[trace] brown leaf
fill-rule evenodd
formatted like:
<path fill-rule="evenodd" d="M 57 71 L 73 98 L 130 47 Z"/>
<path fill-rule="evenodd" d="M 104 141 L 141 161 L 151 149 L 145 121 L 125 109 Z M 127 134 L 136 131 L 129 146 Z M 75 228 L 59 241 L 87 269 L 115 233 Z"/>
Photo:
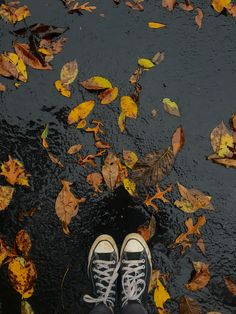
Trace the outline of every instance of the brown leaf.
<path fill-rule="evenodd" d="M 85 167 L 84 165 L 87 163 L 94 167 L 95 169 L 97 165 L 96 166 L 95 160 L 94 162 L 96 156 L 95 156 L 91 154 L 90 154 L 85 157 L 80 157 L 79 160 L 79 165 Z"/>
<path fill-rule="evenodd" d="M 81 144 L 77 144 L 72 146 L 68 149 L 67 153 L 70 154 L 74 154 L 78 152 L 80 149 L 81 151 L 82 145 Z"/>
<path fill-rule="evenodd" d="M 188 4 L 184 3 L 179 3 L 179 7 L 185 11 L 193 11 L 194 7 L 192 3 L 189 2 Z"/>
<path fill-rule="evenodd" d="M 22 253 L 24 257 L 27 257 L 32 246 L 30 237 L 26 231 L 22 229 L 22 230 L 19 231 L 16 236 L 16 245 L 18 250 Z"/>
<path fill-rule="evenodd" d="M 13 43 L 13 46 L 15 50 L 17 55 L 22 59 L 24 63 L 31 67 L 35 69 L 42 70 L 50 70 L 52 69 L 51 65 L 47 64 L 48 63 L 42 64 L 41 62 L 38 58 L 31 53 L 29 45 L 24 43 Z"/>
<path fill-rule="evenodd" d="M 86 128 L 85 131 L 90 133 L 94 133 L 93 134 L 95 141 L 99 141 L 100 140 L 98 135 L 99 133 L 103 134 L 105 132 L 102 129 L 103 124 L 102 122 L 95 119 L 94 119 L 90 122 L 96 126 L 92 128 Z"/>
<path fill-rule="evenodd" d="M 137 155 L 133 152 L 128 150 L 123 150 L 123 157 L 125 164 L 128 168 L 133 169 L 134 166 L 138 160 L 138 159 Z"/>
<path fill-rule="evenodd" d="M 197 15 L 195 17 L 195 21 L 198 26 L 199 30 L 202 26 L 203 15 L 203 11 L 199 8 L 195 9 L 197 10 Z"/>
<path fill-rule="evenodd" d="M 14 257 L 16 254 L 16 252 L 10 249 L 6 244 L 3 239 L 0 238 L 0 267 L 2 266 L 7 257 Z"/>
<path fill-rule="evenodd" d="M 236 168 L 236 159 L 226 158 L 211 158 L 211 160 L 215 163 L 220 164 L 226 167 L 227 168 L 231 167 Z"/>
<path fill-rule="evenodd" d="M 230 119 L 230 121 L 231 127 L 233 131 L 236 131 L 236 114 L 233 114 Z"/>
<path fill-rule="evenodd" d="M 156 65 L 159 65 L 163 60 L 164 62 L 165 56 L 165 52 L 158 52 L 152 57 L 151 61 Z"/>
<path fill-rule="evenodd" d="M 131 178 L 134 182 L 148 186 L 155 184 L 161 181 L 168 175 L 172 168 L 174 164 L 175 158 L 171 146 L 167 149 L 163 149 L 163 150 L 146 154 L 143 159 L 138 160 L 136 164 L 134 165 Z"/>
<path fill-rule="evenodd" d="M 201 236 L 200 228 L 206 223 L 206 219 L 205 216 L 200 216 L 197 221 L 195 225 L 193 225 L 193 221 L 192 218 L 188 218 L 185 222 L 185 225 L 187 229 L 187 232 L 185 233 L 181 233 L 177 238 L 173 246 L 177 246 L 181 245 L 182 247 L 181 254 L 183 254 L 186 250 L 187 248 L 191 247 L 191 242 L 188 237 L 190 235 L 194 235 L 198 238 L 202 237 Z"/>
<path fill-rule="evenodd" d="M 101 173 L 97 173 L 99 172 L 95 173 L 92 173 L 87 176 L 87 181 L 94 189 L 94 191 L 98 193 L 98 192 L 102 192 L 99 188 L 103 181 L 103 177 L 102 177 Z"/>
<path fill-rule="evenodd" d="M 55 164 L 62 168 L 64 168 L 64 166 L 58 158 L 53 154 L 49 152 L 48 151 L 48 155 L 51 161 Z"/>
<path fill-rule="evenodd" d="M 80 15 L 82 10 L 92 13 L 96 8 L 96 6 L 89 6 L 89 2 L 87 2 L 81 5 L 79 3 L 74 0 L 63 0 L 64 4 L 66 5 L 69 10 L 69 13 L 80 13 Z"/>
<path fill-rule="evenodd" d="M 236 17 L 236 5 L 234 4 L 230 4 L 228 8 L 227 7 L 227 12 L 233 16 L 234 17 Z"/>
<path fill-rule="evenodd" d="M 193 265 L 196 273 L 195 274 L 193 278 L 189 283 L 185 285 L 187 289 L 191 290 L 192 291 L 196 291 L 205 287 L 208 283 L 210 279 L 210 275 L 209 268 L 208 270 L 209 265 L 201 262 L 193 262 Z"/>
<path fill-rule="evenodd" d="M 116 87 L 111 87 L 113 88 L 109 88 L 102 92 L 98 95 L 98 99 L 100 100 L 102 105 L 107 105 L 114 101 L 117 98 L 118 94 L 118 88 Z"/>
<path fill-rule="evenodd" d="M 59 193 L 56 200 L 55 207 L 56 213 L 59 218 L 64 226 L 68 228 L 69 223 L 70 224 L 71 220 L 78 212 L 79 208 L 79 204 L 85 202 L 86 198 L 76 198 L 70 190 L 71 183 L 67 181 L 63 180 L 61 180 L 63 187 L 61 191 Z"/>
<path fill-rule="evenodd" d="M 203 254 L 204 256 L 205 254 L 205 244 L 203 240 L 204 239 L 198 239 L 198 242 L 197 240 L 196 244 L 200 250 Z"/>
<path fill-rule="evenodd" d="M 0 83 L 0 92 L 2 92 L 6 91 L 6 86 L 4 84 Z"/>
<path fill-rule="evenodd" d="M 144 241 L 148 241 L 154 236 L 156 229 L 156 221 L 154 216 L 152 215 L 151 219 L 150 220 L 149 226 L 143 225 L 139 226 L 137 232 L 146 240 Z"/>
<path fill-rule="evenodd" d="M 228 130 L 223 121 L 218 125 L 218 126 L 213 129 L 210 135 L 211 143 L 213 150 L 213 151 L 217 153 L 220 150 L 221 142 L 222 137 L 226 135 L 230 135 L 229 131 Z"/>
<path fill-rule="evenodd" d="M 135 70 L 129 79 L 129 82 L 132 84 L 136 84 L 139 80 L 140 79 L 143 72 L 143 69 L 141 68 L 139 68 Z"/>
<path fill-rule="evenodd" d="M 21 185 L 29 186 L 28 179 L 28 178 L 30 175 L 26 173 L 23 165 L 20 161 L 16 159 L 12 159 L 12 158 L 10 155 L 8 156 L 9 160 L 5 162 L 1 165 L 1 169 L 2 171 L 0 174 L 0 175 L 5 176 L 6 180 L 12 185 L 18 184 Z"/>
<path fill-rule="evenodd" d="M 7 56 L 3 54 L 0 54 L 0 75 L 5 77 L 12 78 L 12 77 L 17 79 L 18 77 L 18 72 L 15 65 L 11 62 L 10 62 L 9 58 L 5 57 Z"/>
<path fill-rule="evenodd" d="M 20 212 L 18 218 L 20 221 L 24 221 L 22 220 L 26 217 L 32 217 L 37 210 L 37 208 L 33 208 L 29 210 L 28 211 Z"/>
<path fill-rule="evenodd" d="M 183 295 L 180 299 L 179 310 L 180 310 L 180 314 L 201 314 L 203 313 L 201 308 L 197 301 L 191 298 L 184 296 Z"/>
<path fill-rule="evenodd" d="M 157 284 L 157 280 L 159 280 L 160 276 L 160 271 L 156 269 L 154 270 L 152 270 L 151 279 L 149 285 L 148 292 L 150 293 L 155 287 L 156 289 Z"/>
<path fill-rule="evenodd" d="M 5 210 L 7 208 L 10 203 L 13 196 L 13 194 L 15 190 L 13 187 L 7 186 L 0 186 L 0 211 Z"/>
<path fill-rule="evenodd" d="M 183 126 L 179 126 L 175 131 L 172 136 L 172 147 L 174 156 L 176 156 L 179 151 L 181 150 L 184 145 L 185 141 L 184 131 L 182 127 Z"/>
<path fill-rule="evenodd" d="M 100 141 L 96 141 L 95 144 L 95 146 L 99 149 L 107 149 L 111 148 L 111 145 L 109 143 Z"/>
<path fill-rule="evenodd" d="M 168 10 L 171 11 L 175 8 L 176 4 L 176 0 L 162 0 L 162 6 Z"/>
<path fill-rule="evenodd" d="M 40 49 L 44 49 L 51 55 L 55 55 L 61 52 L 63 48 L 64 44 L 65 43 L 67 39 L 65 38 L 60 38 L 54 41 L 50 39 L 43 39 L 40 41 L 39 48 L 39 52 L 41 52 Z"/>
<path fill-rule="evenodd" d="M 104 164 L 102 168 L 102 174 L 104 179 L 107 186 L 112 190 L 116 187 L 116 185 L 119 180 L 120 168 L 119 166 L 120 162 L 119 160 L 113 153 L 109 152 L 105 160 Z"/>
<path fill-rule="evenodd" d="M 152 206 L 156 213 L 158 212 L 158 208 L 156 204 L 152 202 L 155 200 L 159 200 L 158 199 L 164 203 L 164 204 L 170 202 L 163 196 L 167 193 L 171 192 L 172 190 L 172 186 L 167 187 L 165 190 L 161 191 L 159 185 L 156 186 L 156 191 L 155 195 L 151 197 L 152 196 L 147 195 L 146 200 L 145 199 L 144 204 L 147 206 Z"/>
<path fill-rule="evenodd" d="M 235 296 L 236 296 L 236 281 L 233 281 L 231 277 L 227 276 L 229 277 L 225 277 L 225 283 L 229 291 Z"/>
<path fill-rule="evenodd" d="M 128 0 L 125 1 L 126 6 L 127 6 L 135 10 L 142 11 L 144 11 L 144 7 L 140 4 L 145 0 L 133 0 L 133 2 L 132 2 Z"/>
<path fill-rule="evenodd" d="M 14 24 L 23 20 L 27 17 L 30 16 L 30 12 L 28 6 L 24 5 L 25 6 L 19 6 L 19 2 L 17 1 L 12 1 L 7 4 L 3 3 L 0 6 L 0 16 L 7 21 L 13 24 Z"/>

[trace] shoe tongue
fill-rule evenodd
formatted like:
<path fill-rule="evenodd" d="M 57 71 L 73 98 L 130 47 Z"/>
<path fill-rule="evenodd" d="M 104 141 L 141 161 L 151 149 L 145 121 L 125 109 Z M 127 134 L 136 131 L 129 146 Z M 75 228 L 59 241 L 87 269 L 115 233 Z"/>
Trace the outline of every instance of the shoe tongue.
<path fill-rule="evenodd" d="M 114 255 L 110 253 L 96 253 L 96 259 L 100 260 L 111 261 L 114 259 Z"/>
<path fill-rule="evenodd" d="M 142 259 L 142 252 L 125 252 L 125 259 L 130 260 L 138 260 Z"/>

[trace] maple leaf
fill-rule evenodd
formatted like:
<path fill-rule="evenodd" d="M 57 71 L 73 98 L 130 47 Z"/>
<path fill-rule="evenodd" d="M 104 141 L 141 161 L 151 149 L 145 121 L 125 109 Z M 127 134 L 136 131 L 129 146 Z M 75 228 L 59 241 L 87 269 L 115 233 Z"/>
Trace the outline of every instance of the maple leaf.
<path fill-rule="evenodd" d="M 156 192 L 154 196 L 147 195 L 146 200 L 145 199 L 144 204 L 147 206 L 152 206 L 156 213 L 158 212 L 158 208 L 156 204 L 152 202 L 155 200 L 159 200 L 158 199 L 164 203 L 168 203 L 169 201 L 163 196 L 167 193 L 171 192 L 172 190 L 172 186 L 168 186 L 165 190 L 161 191 L 159 185 L 157 184 L 156 188 Z"/>
<path fill-rule="evenodd" d="M 5 162 L 1 165 L 1 171 L 0 175 L 5 176 L 6 180 L 12 185 L 16 185 L 14 184 L 29 186 L 28 179 L 28 178 L 30 175 L 26 173 L 23 165 L 20 161 L 16 159 L 12 159 L 12 158 L 10 155 L 8 156 L 9 160 Z"/>

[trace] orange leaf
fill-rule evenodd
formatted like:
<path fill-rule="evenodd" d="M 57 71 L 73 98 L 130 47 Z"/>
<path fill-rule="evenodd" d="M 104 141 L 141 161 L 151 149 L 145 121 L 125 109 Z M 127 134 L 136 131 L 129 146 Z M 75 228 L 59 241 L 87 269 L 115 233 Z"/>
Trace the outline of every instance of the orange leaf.
<path fill-rule="evenodd" d="M 141 225 L 143 226 L 138 227 L 138 231 L 137 232 L 142 235 L 142 237 L 146 240 L 144 241 L 148 241 L 154 236 L 156 229 L 156 223 L 155 218 L 153 215 L 150 220 L 149 226 Z"/>
<path fill-rule="evenodd" d="M 203 15 L 203 11 L 199 8 L 195 9 L 197 10 L 197 15 L 195 17 L 195 21 L 198 26 L 199 30 L 202 26 Z"/>
<path fill-rule="evenodd" d="M 225 277 L 225 283 L 229 291 L 235 296 L 236 296 L 236 282 L 234 281 L 229 277 Z"/>
<path fill-rule="evenodd" d="M 101 173 L 96 172 L 98 173 L 92 173 L 87 176 L 87 182 L 93 187 L 95 192 L 102 192 L 99 187 L 102 183 L 103 182 L 103 178 L 101 174 Z"/>
<path fill-rule="evenodd" d="M 167 193 L 171 192 L 172 190 L 172 186 L 167 187 L 164 191 L 161 191 L 159 185 L 156 186 L 156 191 L 155 195 L 151 197 L 152 196 L 147 195 L 146 200 L 145 199 L 144 204 L 147 206 L 152 206 L 156 213 L 158 212 L 158 208 L 156 204 L 152 202 L 155 200 L 160 200 L 164 203 L 168 203 L 169 201 L 163 196 Z"/>
<path fill-rule="evenodd" d="M 205 287 L 208 283 L 210 279 L 210 273 L 208 268 L 208 264 L 207 264 L 200 262 L 193 262 L 193 265 L 196 272 L 192 280 L 187 284 L 186 283 L 186 288 L 192 291 L 196 291 Z"/>
<path fill-rule="evenodd" d="M 107 105 L 114 101 L 117 98 L 118 94 L 118 88 L 116 87 L 111 88 L 107 89 L 98 95 L 99 100 L 100 100 L 102 105 Z"/>
<path fill-rule="evenodd" d="M 172 136 L 172 147 L 174 156 L 176 156 L 179 151 L 181 150 L 184 145 L 185 141 L 184 131 L 182 127 L 183 126 L 179 126 L 175 131 L 173 135 Z"/>
<path fill-rule="evenodd" d="M 82 147 L 82 145 L 81 144 L 77 144 L 72 146 L 68 149 L 67 153 L 70 154 L 74 154 L 78 152 Z"/>
<path fill-rule="evenodd" d="M 16 241 L 17 249 L 22 253 L 24 257 L 27 257 L 31 248 L 31 242 L 30 238 L 28 234 L 25 230 L 24 231 L 23 229 L 19 231 L 16 236 Z"/>
<path fill-rule="evenodd" d="M 161 23 L 155 22 L 149 22 L 148 25 L 149 28 L 152 28 L 157 29 L 166 27 L 166 25 Z"/>
<path fill-rule="evenodd" d="M 162 6 L 170 11 L 172 11 L 176 5 L 176 0 L 162 0 Z"/>

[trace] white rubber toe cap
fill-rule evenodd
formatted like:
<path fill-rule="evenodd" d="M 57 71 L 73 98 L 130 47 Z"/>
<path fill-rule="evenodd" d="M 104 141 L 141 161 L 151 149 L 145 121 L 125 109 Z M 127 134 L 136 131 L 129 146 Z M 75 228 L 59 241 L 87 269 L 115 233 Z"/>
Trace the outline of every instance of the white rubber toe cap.
<path fill-rule="evenodd" d="M 114 252 L 114 248 L 110 242 L 106 241 L 102 241 L 99 243 L 98 244 L 95 250 L 96 253 L 110 253 Z"/>
<path fill-rule="evenodd" d="M 135 239 L 132 239 L 128 241 L 124 249 L 125 252 L 131 252 L 129 253 L 136 252 L 141 252 L 145 249 L 144 248 L 141 244 L 140 242 Z"/>

